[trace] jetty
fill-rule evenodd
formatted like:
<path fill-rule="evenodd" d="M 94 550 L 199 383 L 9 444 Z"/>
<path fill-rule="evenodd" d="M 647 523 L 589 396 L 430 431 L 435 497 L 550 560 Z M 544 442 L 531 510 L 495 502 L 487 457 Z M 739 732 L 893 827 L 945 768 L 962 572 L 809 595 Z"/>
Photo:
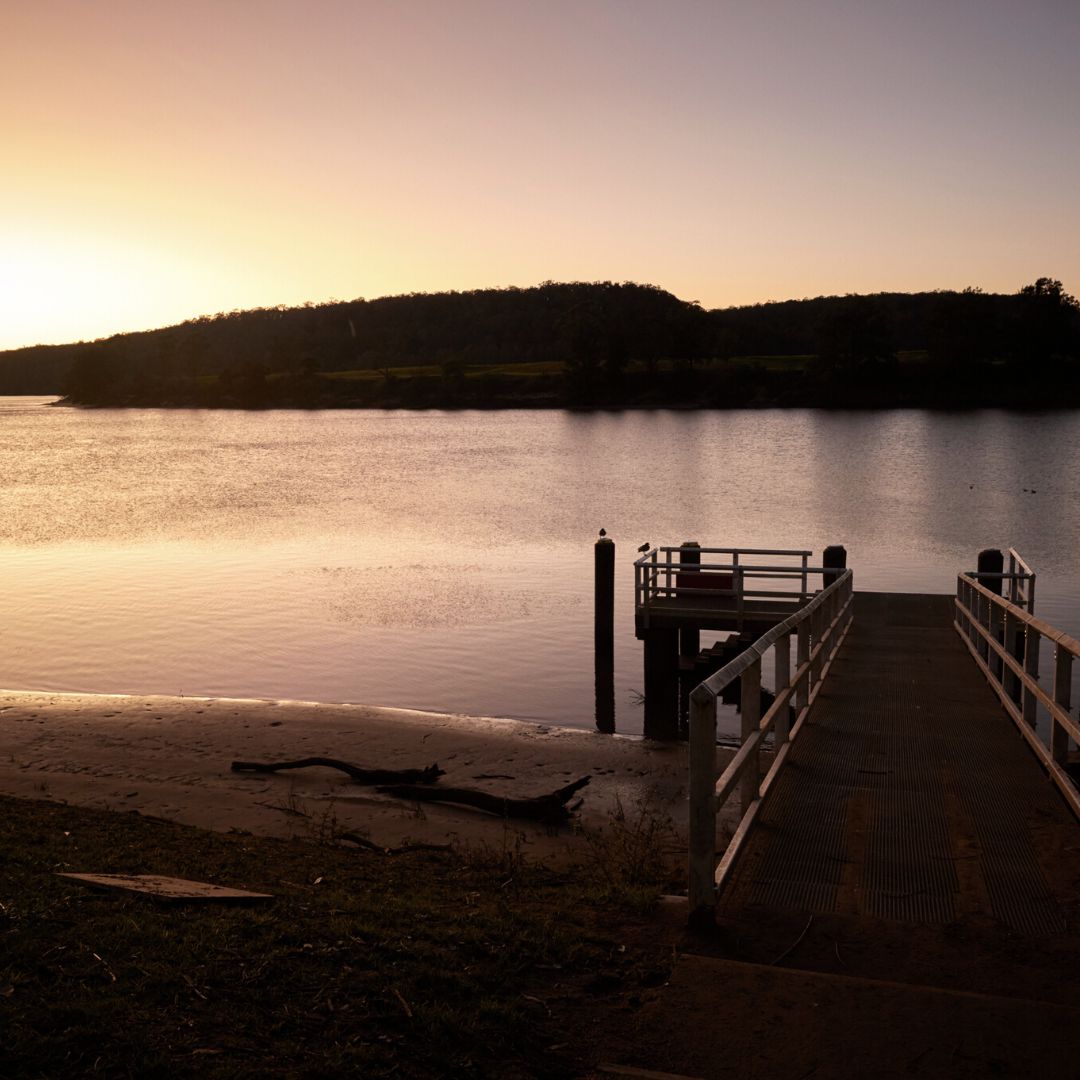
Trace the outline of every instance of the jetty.
<path fill-rule="evenodd" d="M 647 643 L 656 627 L 690 633 L 707 608 L 707 626 L 739 633 L 739 620 L 756 632 L 772 611 L 774 623 L 689 691 L 690 813 L 687 932 L 676 940 L 682 954 L 669 986 L 639 1019 L 651 1036 L 635 1062 L 673 1076 L 1080 1076 L 1080 1010 L 1076 1002 L 1080 951 L 1080 795 L 1074 782 L 1080 728 L 1072 704 L 1072 676 L 1080 642 L 1034 616 L 1034 574 L 1017 552 L 983 551 L 977 571 L 958 572 L 952 594 L 925 595 L 855 591 L 853 569 L 810 563 L 810 552 L 749 553 L 692 547 L 690 557 L 701 565 L 681 580 L 682 550 L 665 548 L 637 560 L 637 630 Z M 737 684 L 741 733 L 737 753 L 719 768 L 716 708 Z M 761 596 L 765 574 L 784 584 L 787 597 Z M 738 826 L 720 829 L 717 814 L 736 804 Z M 758 588 L 737 594 L 755 574 Z"/>

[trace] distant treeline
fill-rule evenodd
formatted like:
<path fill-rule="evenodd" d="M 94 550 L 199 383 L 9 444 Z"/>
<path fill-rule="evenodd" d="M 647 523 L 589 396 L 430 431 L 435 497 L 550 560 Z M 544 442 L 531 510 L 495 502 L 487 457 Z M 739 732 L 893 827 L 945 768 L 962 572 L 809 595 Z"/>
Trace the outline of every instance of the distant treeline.
<path fill-rule="evenodd" d="M 968 291 L 823 297 L 709 311 L 647 284 L 546 283 L 541 286 L 427 294 L 233 312 L 195 319 L 173 327 L 71 345 L 27 348 L 0 353 L 0 393 L 64 393 L 72 403 L 92 405 L 191 405 L 240 407 L 666 405 L 1080 405 L 1080 306 L 1055 279 L 1043 278 L 1012 295 Z"/>

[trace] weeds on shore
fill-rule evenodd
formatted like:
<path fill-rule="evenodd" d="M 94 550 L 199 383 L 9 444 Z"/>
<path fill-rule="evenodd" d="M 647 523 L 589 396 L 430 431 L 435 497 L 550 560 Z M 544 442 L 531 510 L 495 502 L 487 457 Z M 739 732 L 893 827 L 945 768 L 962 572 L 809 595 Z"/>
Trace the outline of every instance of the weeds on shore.
<path fill-rule="evenodd" d="M 589 852 L 589 866 L 594 874 L 594 887 L 600 897 L 620 903 L 640 911 L 648 910 L 666 888 L 670 890 L 676 867 L 674 857 L 682 851 L 675 828 L 655 789 L 649 789 L 636 798 L 628 810 L 617 794 L 614 810 L 605 824 L 597 828 L 583 830 Z"/>
<path fill-rule="evenodd" d="M 443 1077 L 553 1080 L 583 1073 L 598 1019 L 654 980 L 665 959 L 643 947 L 629 947 L 628 915 L 606 883 L 599 901 L 591 876 L 555 872 L 524 858 L 521 835 L 507 824 L 501 845 L 396 856 L 343 848 L 333 802 L 315 817 L 302 807 L 311 842 L 211 833 L 142 817 L 18 799 L 0 799 L 0 1025 L 4 1034 L 4 1078 L 101 1075 L 192 1078 L 316 1077 L 334 1074 L 409 1080 Z M 261 907 L 167 906 L 124 895 L 92 892 L 55 875 L 60 870 L 167 874 L 272 893 L 275 901 Z M 665 833 L 654 817 L 623 813 L 596 838 L 597 869 L 635 889 L 652 874 L 654 843 Z"/>

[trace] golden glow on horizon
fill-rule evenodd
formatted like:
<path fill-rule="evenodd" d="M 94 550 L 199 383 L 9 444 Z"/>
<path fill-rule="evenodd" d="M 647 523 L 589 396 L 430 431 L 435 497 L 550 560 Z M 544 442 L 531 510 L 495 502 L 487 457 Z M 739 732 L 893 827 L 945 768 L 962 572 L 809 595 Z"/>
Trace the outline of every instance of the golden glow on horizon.
<path fill-rule="evenodd" d="M 7 239 L 0 253 L 0 279 L 4 284 L 4 335 L 12 340 L 30 343 L 43 325 L 52 328 L 61 339 L 75 340 L 99 335 L 94 332 L 99 326 L 104 333 L 111 326 L 124 325 L 136 328 L 161 307 L 154 284 L 170 273 L 162 255 L 121 249 L 115 242 L 92 237 L 76 238 L 39 236 Z"/>
<path fill-rule="evenodd" d="M 1080 99 L 1080 11 L 995 12 L 972 0 L 916 14 L 777 0 L 739 10 L 682 0 L 661 11 L 606 1 L 467 0 L 450 7 L 428 0 L 394 8 L 364 0 L 275 0 L 259 7 L 200 0 L 178 7 L 126 0 L 38 0 L 7 13 L 0 68 L 5 167 L 0 172 L 0 348 L 95 337 L 238 308 L 417 291 L 531 285 L 547 279 L 645 281 L 710 307 L 831 293 L 979 287 L 1007 292 L 1048 273 L 1080 292 L 1080 211 L 1072 194 L 1080 159 L 1072 102 Z"/>

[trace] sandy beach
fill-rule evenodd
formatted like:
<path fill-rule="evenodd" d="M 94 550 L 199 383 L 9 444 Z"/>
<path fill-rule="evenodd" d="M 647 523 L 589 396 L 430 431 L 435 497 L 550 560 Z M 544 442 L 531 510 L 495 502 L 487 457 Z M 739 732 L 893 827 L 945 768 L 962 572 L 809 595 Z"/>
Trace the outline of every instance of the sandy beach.
<path fill-rule="evenodd" d="M 277 761 L 324 755 L 369 768 L 412 768 L 436 763 L 447 773 L 439 783 L 517 797 L 541 795 L 590 774 L 576 822 L 586 829 L 600 826 L 620 803 L 630 813 L 645 799 L 652 810 L 668 816 L 681 835 L 686 827 L 686 746 L 515 721 L 359 706 L 287 701 L 126 696 L 0 691 L 0 793 L 159 817 L 217 831 L 242 830 L 273 836 L 308 835 L 332 814 L 341 828 L 362 833 L 378 845 L 393 846 L 405 841 L 518 844 L 533 857 L 558 858 L 580 845 L 580 830 L 504 821 L 472 809 L 445 804 L 413 804 L 355 785 L 340 771 L 317 767 L 271 775 L 232 773 L 231 761 Z"/>

